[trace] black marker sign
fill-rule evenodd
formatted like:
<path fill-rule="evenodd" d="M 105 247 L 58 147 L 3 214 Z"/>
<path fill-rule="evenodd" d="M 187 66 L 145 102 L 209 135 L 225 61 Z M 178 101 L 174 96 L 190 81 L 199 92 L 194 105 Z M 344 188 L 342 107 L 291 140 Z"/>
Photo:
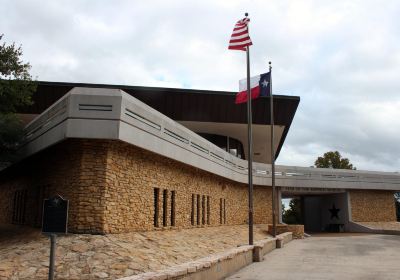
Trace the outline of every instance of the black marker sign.
<path fill-rule="evenodd" d="M 64 199 L 61 196 L 57 195 L 49 199 L 44 199 L 43 209 L 42 233 L 62 233 L 64 234 L 67 233 L 68 209 L 69 205 L 69 201 Z"/>

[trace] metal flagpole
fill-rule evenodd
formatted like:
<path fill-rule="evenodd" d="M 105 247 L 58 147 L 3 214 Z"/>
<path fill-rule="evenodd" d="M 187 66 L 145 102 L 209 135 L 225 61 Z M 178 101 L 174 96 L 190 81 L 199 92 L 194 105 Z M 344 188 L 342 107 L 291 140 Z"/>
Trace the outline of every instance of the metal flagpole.
<path fill-rule="evenodd" d="M 253 198 L 252 165 L 253 158 L 252 139 L 252 107 L 251 102 L 250 79 L 250 63 L 249 50 L 249 46 L 246 47 L 247 67 L 247 109 L 248 131 L 248 188 L 248 192 L 249 214 L 249 245 L 253 245 Z M 248 15 L 248 13 L 245 13 L 246 18 Z"/>
<path fill-rule="evenodd" d="M 273 237 L 276 237 L 276 198 L 275 177 L 275 157 L 274 136 L 274 115 L 273 104 L 272 83 L 272 70 L 271 61 L 269 62 L 270 82 L 270 115 L 271 125 L 270 123 L 271 131 L 271 170 L 272 192 L 272 208 L 273 230 Z"/>

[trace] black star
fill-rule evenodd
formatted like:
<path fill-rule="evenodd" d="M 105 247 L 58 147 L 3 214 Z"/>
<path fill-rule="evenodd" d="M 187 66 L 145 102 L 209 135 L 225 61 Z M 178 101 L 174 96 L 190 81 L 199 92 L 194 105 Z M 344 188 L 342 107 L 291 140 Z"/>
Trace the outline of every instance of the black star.
<path fill-rule="evenodd" d="M 335 218 L 339 219 L 338 214 L 338 213 L 340 210 L 339 208 L 338 210 L 335 206 L 335 205 L 334 203 L 331 209 L 329 209 L 329 210 L 331 214 L 330 220 L 331 219 Z"/>

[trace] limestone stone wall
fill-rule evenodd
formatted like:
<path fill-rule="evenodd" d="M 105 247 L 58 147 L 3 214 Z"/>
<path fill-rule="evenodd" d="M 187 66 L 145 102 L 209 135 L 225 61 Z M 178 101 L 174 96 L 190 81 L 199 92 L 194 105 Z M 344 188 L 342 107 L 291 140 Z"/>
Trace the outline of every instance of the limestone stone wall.
<path fill-rule="evenodd" d="M 24 200 L 24 209 L 19 209 L 23 218 L 21 223 L 36 226 L 41 226 L 41 212 L 43 199 L 58 194 L 70 200 L 69 221 L 69 231 L 87 233 L 112 233 L 147 230 L 167 229 L 172 227 L 183 228 L 210 226 L 217 226 L 223 224 L 233 225 L 247 223 L 248 213 L 247 185 L 235 182 L 119 141 L 70 139 L 49 148 L 0 173 L 0 223 L 12 223 L 15 218 L 13 211 L 17 198 Z M 352 218 L 354 222 L 396 221 L 393 191 L 349 190 Z M 254 223 L 267 224 L 272 223 L 271 210 L 271 187 L 254 186 Z M 158 214 L 156 226 L 154 221 L 157 208 Z M 158 199 L 155 201 L 155 192 L 158 192 Z"/>
<path fill-rule="evenodd" d="M 58 194 L 70 201 L 68 227 L 71 232 L 103 233 L 103 197 L 102 190 L 104 186 L 105 162 L 104 143 L 97 141 L 68 140 L 54 146 L 2 172 L 0 178 L 0 223 L 13 223 L 13 208 L 15 204 L 15 191 L 26 193 L 25 198 L 26 204 L 19 210 L 23 216 L 23 224 L 35 226 L 40 226 L 42 217 L 42 205 L 43 199 Z"/>
<path fill-rule="evenodd" d="M 163 228 L 163 191 L 167 190 L 167 228 L 171 226 L 171 192 L 175 191 L 175 226 L 184 228 L 202 226 L 216 226 L 221 224 L 242 224 L 247 222 L 248 214 L 247 185 L 234 182 L 209 173 L 124 143 L 115 141 L 109 143 L 107 159 L 106 183 L 106 191 L 105 232 L 119 232 L 137 230 L 149 230 L 154 229 L 155 204 L 154 195 L 155 189 L 159 189 L 158 210 L 159 208 L 158 222 L 159 228 Z M 270 205 L 271 195 L 270 188 L 266 187 L 256 186 L 254 190 L 255 196 L 255 208 L 254 219 L 256 223 L 267 223 L 271 215 Z M 199 197 L 199 215 L 197 215 L 197 201 Z M 194 225 L 192 225 L 192 209 L 193 207 Z M 196 220 L 199 216 L 199 226 Z M 203 216 L 205 216 L 203 225 Z"/>
<path fill-rule="evenodd" d="M 173 221 L 175 227 L 184 228 L 202 226 L 217 226 L 221 224 L 242 224 L 248 221 L 247 185 L 234 182 L 212 174 L 118 141 L 69 139 L 50 148 L 0 173 L 0 223 L 12 223 L 15 192 L 20 190 L 25 196 L 24 224 L 40 226 L 41 222 L 41 211 L 43 198 L 58 194 L 70 200 L 68 227 L 70 232 L 97 233 L 112 233 L 170 228 Z M 271 191 L 269 187 L 254 186 L 254 223 L 271 223 Z M 158 227 L 154 227 L 155 205 L 154 195 L 156 188 L 160 191 L 157 210 L 159 210 Z M 166 226 L 163 226 L 163 191 L 166 190 Z M 174 190 L 174 209 L 171 209 L 171 195 Z M 172 222 L 171 218 L 173 212 L 175 217 Z M 192 215 L 194 219 L 192 226 Z"/>
<path fill-rule="evenodd" d="M 391 191 L 369 190 L 349 190 L 351 210 L 352 221 L 357 222 L 383 222 L 396 221 L 395 205 L 393 196 L 395 192 Z"/>
<path fill-rule="evenodd" d="M 304 238 L 304 225 L 287 225 L 287 228 L 288 232 L 292 232 L 292 234 L 293 238 L 297 239 L 301 239 Z"/>
<path fill-rule="evenodd" d="M 272 188 L 270 187 L 267 188 L 263 186 L 255 186 L 254 189 L 254 223 L 259 224 L 267 224 L 272 223 Z M 246 187 L 247 189 L 247 184 Z"/>

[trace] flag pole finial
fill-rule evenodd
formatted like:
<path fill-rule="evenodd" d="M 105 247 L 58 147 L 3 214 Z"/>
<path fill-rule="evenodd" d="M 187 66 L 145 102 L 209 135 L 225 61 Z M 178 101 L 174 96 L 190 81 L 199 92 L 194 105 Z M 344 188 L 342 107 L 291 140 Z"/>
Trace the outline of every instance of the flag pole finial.
<path fill-rule="evenodd" d="M 248 17 L 248 13 L 246 11 L 245 16 L 246 17 Z"/>

